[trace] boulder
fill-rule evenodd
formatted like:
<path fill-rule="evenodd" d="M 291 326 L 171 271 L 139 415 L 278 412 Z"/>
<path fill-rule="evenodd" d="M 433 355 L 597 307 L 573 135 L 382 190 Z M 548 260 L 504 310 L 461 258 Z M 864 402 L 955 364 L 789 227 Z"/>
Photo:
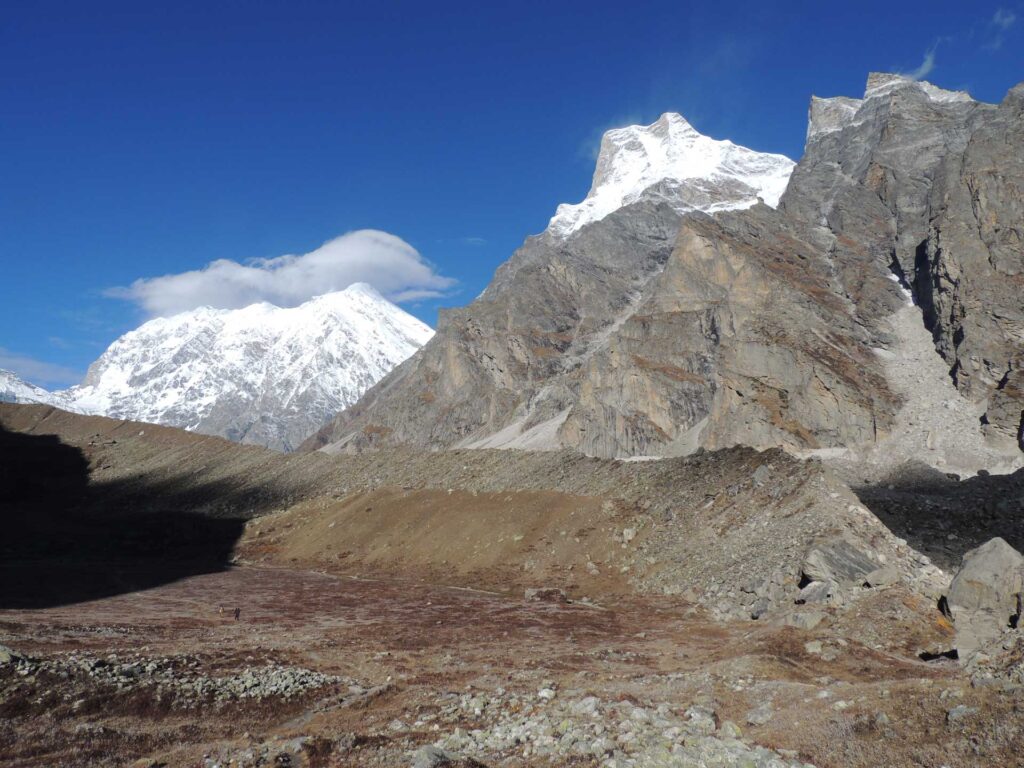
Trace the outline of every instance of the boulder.
<path fill-rule="evenodd" d="M 853 583 L 862 583 L 866 576 L 878 569 L 878 564 L 855 544 L 847 539 L 842 537 L 816 543 L 806 554 L 802 566 L 802 571 L 807 580 L 825 582 L 832 581 L 840 584 Z"/>
<path fill-rule="evenodd" d="M 967 661 L 985 645 L 997 639 L 1010 627 L 1015 627 L 1021 613 L 1024 590 L 1024 557 L 1003 539 L 996 537 L 965 554 L 960 568 L 953 579 L 945 601 L 956 631 L 957 650 L 961 661 Z"/>
<path fill-rule="evenodd" d="M 0 665 L 5 664 L 13 663 L 24 657 L 9 647 L 4 645 L 0 645 Z"/>
<path fill-rule="evenodd" d="M 838 584 L 833 581 L 812 581 L 801 589 L 795 601 L 798 604 L 837 603 L 841 602 L 841 597 Z"/>
<path fill-rule="evenodd" d="M 763 725 L 770 721 L 774 714 L 774 710 L 770 703 L 764 702 L 754 709 L 748 712 L 745 717 L 747 723 L 751 725 L 758 726 Z"/>
<path fill-rule="evenodd" d="M 781 618 L 780 623 L 786 626 L 790 626 L 806 630 L 811 630 L 820 625 L 825 618 L 825 613 L 819 610 L 804 610 L 787 614 Z"/>
<path fill-rule="evenodd" d="M 891 585 L 897 583 L 900 579 L 899 573 L 893 566 L 883 566 L 866 575 L 864 579 L 864 585 L 873 588 Z"/>
<path fill-rule="evenodd" d="M 413 757 L 412 768 L 439 768 L 454 765 L 461 760 L 459 756 L 434 745 L 427 745 L 417 750 Z"/>

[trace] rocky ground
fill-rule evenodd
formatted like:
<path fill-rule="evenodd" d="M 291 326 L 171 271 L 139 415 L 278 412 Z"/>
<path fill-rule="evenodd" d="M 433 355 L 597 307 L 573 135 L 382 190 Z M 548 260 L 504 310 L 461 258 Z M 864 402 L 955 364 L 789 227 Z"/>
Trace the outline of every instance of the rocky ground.
<path fill-rule="evenodd" d="M 932 470 L 901 467 L 879 482 L 849 485 L 827 467 L 776 451 L 728 450 L 663 461 L 623 462 L 563 453 L 480 451 L 340 457 L 283 455 L 163 428 L 67 414 L 40 407 L 0 406 L 0 492 L 5 536 L 0 546 L 0 750 L 4 765 L 278 766 L 742 766 L 1013 765 L 1024 743 L 1024 634 L 1017 628 L 1024 564 L 1020 557 L 1021 475 L 960 479 Z"/>
<path fill-rule="evenodd" d="M 837 615 L 813 630 L 753 622 L 719 622 L 679 599 L 634 599 L 603 605 L 544 601 L 415 583 L 360 580 L 305 571 L 241 567 L 83 604 L 1 614 L 0 633 L 16 656 L 0 666 L 0 748 L 5 765 L 330 766 L 480 765 L 739 766 L 1011 765 L 1019 755 L 1024 688 L 1007 684 L 973 684 L 951 660 L 921 661 L 911 651 L 879 650 L 854 639 Z M 890 639 L 922 625 L 933 638 L 944 631 L 908 593 L 890 587 L 858 616 Z"/>

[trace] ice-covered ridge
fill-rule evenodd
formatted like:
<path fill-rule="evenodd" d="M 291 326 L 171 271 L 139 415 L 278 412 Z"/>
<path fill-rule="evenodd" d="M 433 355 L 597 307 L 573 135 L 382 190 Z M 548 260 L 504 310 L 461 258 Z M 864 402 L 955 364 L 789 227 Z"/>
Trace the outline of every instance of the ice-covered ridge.
<path fill-rule="evenodd" d="M 560 204 L 546 231 L 558 236 L 565 237 L 625 206 L 644 198 L 664 200 L 681 212 L 697 210 L 709 212 L 750 207 L 760 198 L 769 205 L 775 206 L 785 189 L 794 166 L 793 161 L 782 155 L 756 152 L 728 141 L 715 140 L 699 133 L 678 113 L 666 113 L 650 126 L 633 125 L 604 133 L 590 192 L 580 204 Z"/>
<path fill-rule="evenodd" d="M 389 301 L 369 285 L 357 283 L 344 290 L 318 296 L 297 307 L 283 308 L 264 302 L 233 310 L 204 307 L 169 317 L 154 319 L 116 340 L 90 368 L 83 384 L 61 393 L 79 410 L 121 418 L 160 423 L 291 450 L 329 418 L 355 402 L 362 393 L 431 338 L 433 330 Z"/>
<path fill-rule="evenodd" d="M 59 393 L 52 392 L 26 381 L 11 371 L 0 369 L 0 402 L 38 404 L 51 405 L 66 410 L 74 410 L 71 403 Z"/>

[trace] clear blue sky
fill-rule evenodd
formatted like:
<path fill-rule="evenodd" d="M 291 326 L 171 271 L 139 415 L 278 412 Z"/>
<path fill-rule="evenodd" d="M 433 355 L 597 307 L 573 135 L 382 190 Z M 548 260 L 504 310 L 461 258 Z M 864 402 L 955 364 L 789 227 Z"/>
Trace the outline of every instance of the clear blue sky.
<path fill-rule="evenodd" d="M 679 110 L 704 134 L 799 158 L 810 94 L 860 96 L 868 70 L 913 71 L 933 52 L 930 81 L 947 88 L 966 88 L 981 100 L 997 101 L 1024 76 L 1024 9 L 1021 2 L 736 2 L 350 3 L 342 2 L 5 2 L 0 19 L 0 363 L 43 385 L 69 384 L 108 343 L 146 317 L 137 305 L 102 293 L 140 278 L 197 269 L 216 259 L 242 260 L 306 252 L 351 229 L 378 228 L 407 240 L 442 275 L 459 281 L 442 297 L 404 305 L 433 325 L 438 307 L 468 303 L 526 235 L 542 231 L 558 202 L 577 202 L 588 189 L 597 139 L 603 129 Z"/>

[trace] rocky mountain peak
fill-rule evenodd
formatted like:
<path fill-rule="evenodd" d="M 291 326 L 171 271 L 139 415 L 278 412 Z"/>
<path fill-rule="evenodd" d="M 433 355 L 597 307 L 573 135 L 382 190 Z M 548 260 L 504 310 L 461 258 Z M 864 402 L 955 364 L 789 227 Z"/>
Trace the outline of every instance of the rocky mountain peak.
<path fill-rule="evenodd" d="M 973 105 L 977 103 L 967 92 L 942 89 L 928 82 L 913 79 L 902 74 L 873 72 L 868 77 L 863 98 L 839 97 L 823 98 L 812 96 L 809 112 L 807 142 L 861 121 L 857 116 L 861 108 L 867 102 L 899 94 L 923 96 L 929 103 L 946 105 L 967 104 Z"/>
<path fill-rule="evenodd" d="M 887 95 L 900 90 L 917 90 L 922 92 L 932 100 L 942 102 L 973 102 L 974 100 L 967 92 L 942 89 L 928 82 L 911 78 L 900 74 L 875 72 L 869 74 L 863 99 L 873 98 Z"/>
<path fill-rule="evenodd" d="M 707 212 L 750 207 L 760 199 L 774 207 L 784 190 L 794 163 L 785 156 L 758 152 L 724 141 L 719 141 L 701 134 L 679 113 L 667 112 L 651 125 L 634 125 L 607 131 L 603 136 L 590 191 L 581 204 L 560 204 L 546 231 L 563 238 L 625 206 L 647 199 L 667 202 L 680 213 L 698 210 Z"/>

